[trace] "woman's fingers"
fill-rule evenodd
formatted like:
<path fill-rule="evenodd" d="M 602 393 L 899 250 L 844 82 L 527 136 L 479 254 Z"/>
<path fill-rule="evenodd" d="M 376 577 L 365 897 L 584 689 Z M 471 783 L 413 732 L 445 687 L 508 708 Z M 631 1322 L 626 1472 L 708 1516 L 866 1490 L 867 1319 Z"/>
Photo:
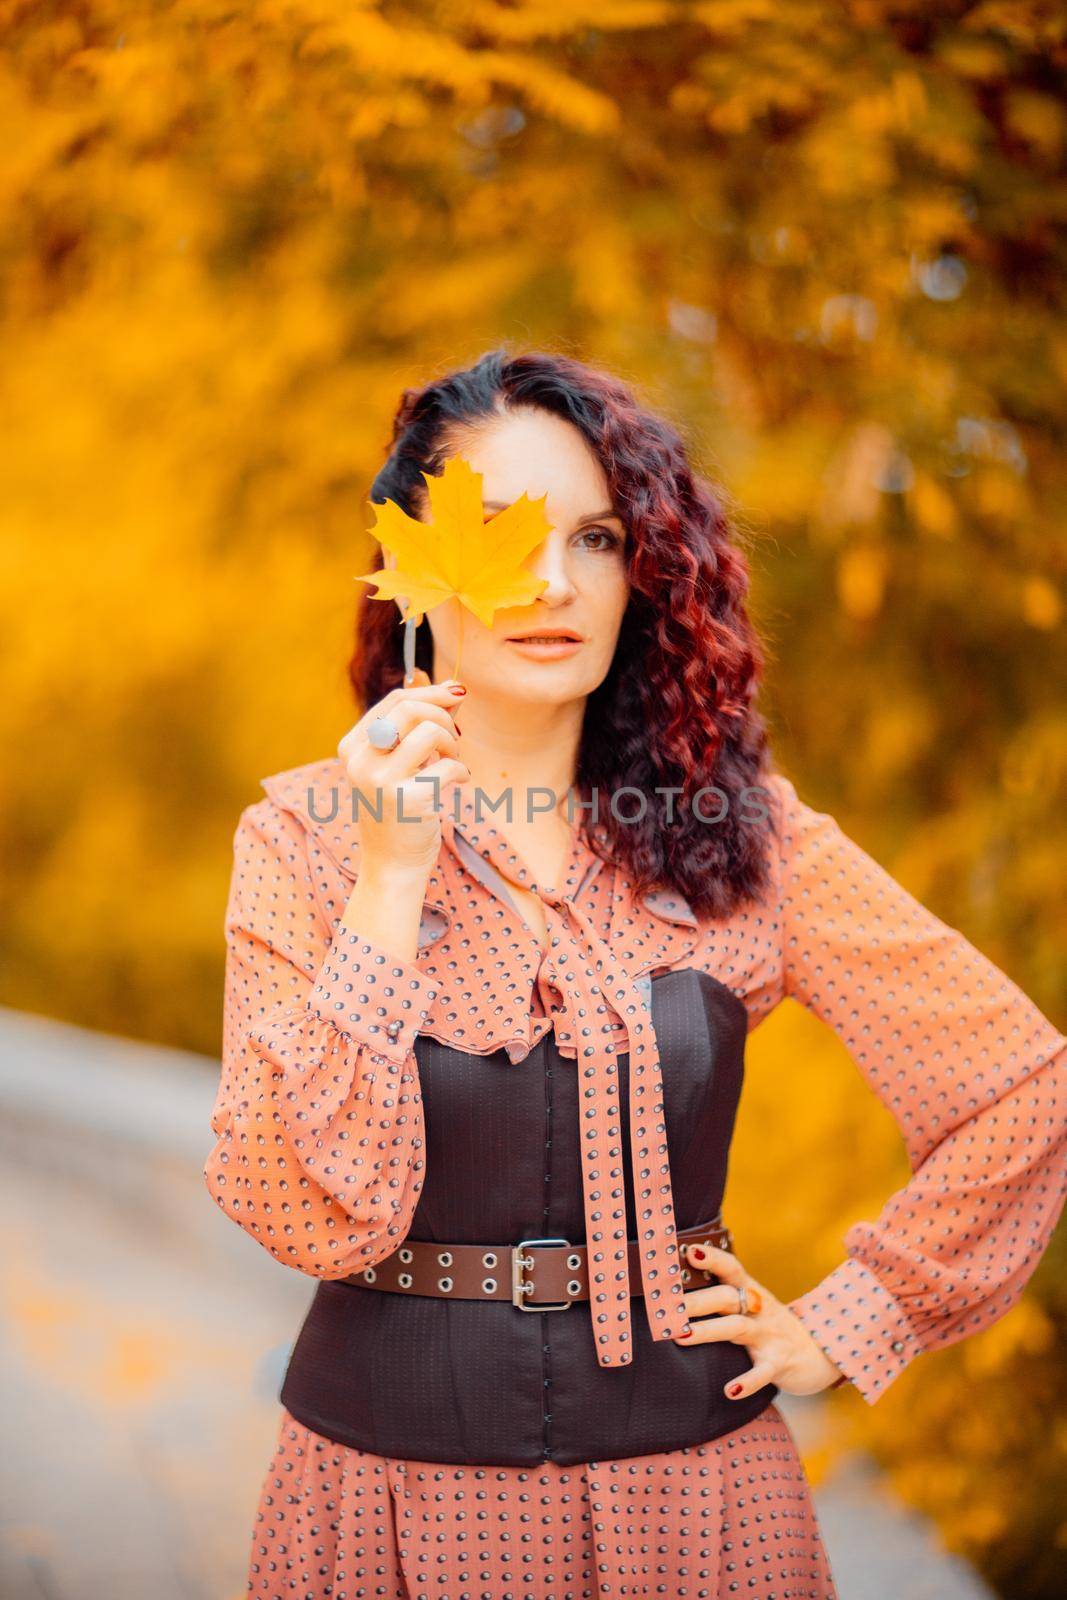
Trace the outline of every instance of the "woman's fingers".
<path fill-rule="evenodd" d="M 730 1341 L 745 1344 L 753 1342 L 757 1334 L 756 1326 L 751 1318 L 734 1313 L 703 1318 L 691 1319 L 692 1332 L 683 1342 L 688 1345 L 707 1342 Z"/>
<path fill-rule="evenodd" d="M 440 726 L 433 720 L 421 719 L 403 734 L 398 744 L 392 751 L 385 753 L 380 768 L 383 778 L 400 782 L 418 773 L 422 764 L 432 756 L 459 759 L 459 742 L 455 731 Z"/>
<path fill-rule="evenodd" d="M 458 731 L 454 716 L 455 705 L 449 706 L 441 701 L 454 700 L 443 685 L 431 685 L 422 690 L 393 691 L 368 711 L 339 742 L 338 751 L 354 784 L 365 790 L 368 786 L 379 791 L 386 786 L 396 788 L 411 778 L 435 756 L 455 760 L 459 757 Z M 399 736 L 392 750 L 381 750 L 371 745 L 369 735 L 372 724 L 382 716 L 392 718 Z M 427 698 L 432 692 L 437 699 Z"/>
<path fill-rule="evenodd" d="M 737 1312 L 739 1307 L 738 1287 L 726 1284 L 686 1291 L 685 1298 L 687 1311 L 690 1316 L 702 1316 L 716 1313 Z"/>
<path fill-rule="evenodd" d="M 726 1283 L 738 1286 L 748 1281 L 748 1276 L 738 1258 L 730 1252 L 711 1245 L 687 1244 L 685 1248 L 688 1257 L 693 1264 L 712 1273 Z"/>
<path fill-rule="evenodd" d="M 443 722 L 408 707 L 409 716 L 406 722 L 401 720 L 403 714 L 398 711 L 396 718 L 400 737 L 396 745 L 388 751 L 371 750 L 368 754 L 368 763 L 383 782 L 398 782 L 411 775 L 431 752 L 452 757 L 458 757 L 458 734 L 447 713 L 442 711 Z"/>
<path fill-rule="evenodd" d="M 733 1342 L 753 1353 L 763 1331 L 753 1317 L 735 1313 L 698 1317 L 692 1322 L 690 1336 L 681 1340 L 684 1347 L 707 1343 Z M 744 1398 L 776 1380 L 779 1374 L 779 1363 L 768 1356 L 757 1354 L 752 1367 L 738 1378 L 732 1379 L 725 1385 L 725 1392 L 729 1399 Z M 687 1296 L 687 1303 L 695 1299 L 713 1295 L 722 1297 L 722 1289 L 714 1289 Z M 736 1291 L 731 1287 L 727 1291 L 736 1302 Z M 691 1306 L 690 1316 L 698 1309 Z"/>
<path fill-rule="evenodd" d="M 442 758 L 421 769 L 417 775 L 420 780 L 429 779 L 436 779 L 440 788 L 453 781 L 465 781 L 471 777 L 469 768 L 460 760 L 449 758 Z"/>
<path fill-rule="evenodd" d="M 400 701 L 388 714 L 397 724 L 403 734 L 423 722 L 433 722 L 450 732 L 456 732 L 456 723 L 453 713 L 446 706 L 428 702 L 421 702 Z"/>
<path fill-rule="evenodd" d="M 705 1343 L 732 1342 L 747 1350 L 754 1363 L 750 1370 L 724 1385 L 726 1396 L 738 1400 L 774 1383 L 786 1393 L 811 1394 L 829 1386 L 836 1369 L 797 1316 L 745 1270 L 736 1256 L 715 1246 L 685 1244 L 685 1253 L 691 1263 L 721 1280 L 711 1287 L 689 1291 L 684 1297 L 691 1327 L 688 1336 L 675 1336 L 682 1348 Z M 739 1311 L 739 1289 L 744 1288 L 746 1312 Z"/>
<path fill-rule="evenodd" d="M 357 755 L 360 761 L 381 753 L 369 744 L 368 734 L 371 723 L 384 715 L 394 719 L 402 735 L 420 720 L 436 720 L 444 727 L 454 726 L 453 714 L 462 702 L 462 695 L 456 693 L 450 680 L 443 684 L 429 684 L 391 690 L 377 702 L 343 735 L 338 744 L 338 755 L 347 762 Z"/>
<path fill-rule="evenodd" d="M 399 685 L 386 693 L 373 709 L 381 710 L 392 707 L 398 699 L 417 699 L 429 701 L 439 700 L 445 704 L 462 699 L 462 693 L 458 692 L 463 687 L 455 680 L 450 679 L 440 683 L 413 684 L 409 686 Z"/>
<path fill-rule="evenodd" d="M 450 679 L 444 683 L 417 682 L 395 688 L 366 709 L 360 720 L 341 737 L 337 749 L 352 789 L 353 820 L 359 822 L 361 865 L 375 860 L 379 865 L 415 867 L 429 875 L 440 849 L 442 830 L 440 784 L 471 779 L 470 771 L 459 758 L 458 729 L 454 714 L 465 692 L 462 685 Z M 375 722 L 384 717 L 395 727 L 396 740 L 390 750 L 380 750 L 368 737 Z"/>
<path fill-rule="evenodd" d="M 742 1399 L 754 1393 L 768 1384 L 774 1382 L 777 1370 L 774 1364 L 765 1360 L 757 1360 L 750 1369 L 729 1382 L 725 1387 L 725 1394 L 732 1400 Z"/>

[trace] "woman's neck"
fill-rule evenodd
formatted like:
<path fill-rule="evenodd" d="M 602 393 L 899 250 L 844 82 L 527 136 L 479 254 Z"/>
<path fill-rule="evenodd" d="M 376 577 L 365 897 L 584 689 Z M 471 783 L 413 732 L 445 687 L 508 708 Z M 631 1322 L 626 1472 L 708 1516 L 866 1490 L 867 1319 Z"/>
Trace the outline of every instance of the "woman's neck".
<path fill-rule="evenodd" d="M 460 732 L 460 756 L 471 771 L 472 783 L 494 798 L 502 793 L 509 794 L 515 822 L 535 821 L 554 805 L 561 805 L 574 781 L 585 702 L 571 702 L 560 705 L 501 705 L 473 695 L 456 709 Z"/>
<path fill-rule="evenodd" d="M 465 790 L 476 799 L 479 791 L 495 803 L 503 796 L 504 804 L 485 815 L 509 839 L 538 882 L 554 885 L 566 864 L 572 829 L 567 817 L 567 795 L 574 783 L 584 704 L 539 707 L 517 706 L 504 709 L 464 703 L 459 709 L 460 756 L 472 773 Z"/>

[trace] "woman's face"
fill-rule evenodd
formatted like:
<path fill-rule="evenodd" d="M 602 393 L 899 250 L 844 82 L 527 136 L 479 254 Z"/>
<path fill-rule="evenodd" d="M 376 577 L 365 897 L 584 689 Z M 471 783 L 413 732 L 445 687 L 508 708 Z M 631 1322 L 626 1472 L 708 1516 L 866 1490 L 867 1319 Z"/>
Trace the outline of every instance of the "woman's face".
<path fill-rule="evenodd" d="M 482 477 L 483 504 L 487 520 L 525 494 L 533 500 L 545 494 L 544 512 L 552 530 L 523 564 L 546 584 L 532 605 L 497 610 L 491 629 L 453 598 L 427 613 L 434 644 L 434 682 L 453 676 L 460 643 L 459 676 L 474 693 L 528 703 L 559 704 L 588 696 L 604 679 L 610 667 L 629 595 L 625 524 L 613 509 L 604 470 L 578 430 L 554 414 L 527 407 L 481 426 L 456 450 Z M 514 635 L 532 633 L 573 633 L 577 642 L 555 647 L 515 642 Z M 428 505 L 418 513 L 425 520 Z"/>

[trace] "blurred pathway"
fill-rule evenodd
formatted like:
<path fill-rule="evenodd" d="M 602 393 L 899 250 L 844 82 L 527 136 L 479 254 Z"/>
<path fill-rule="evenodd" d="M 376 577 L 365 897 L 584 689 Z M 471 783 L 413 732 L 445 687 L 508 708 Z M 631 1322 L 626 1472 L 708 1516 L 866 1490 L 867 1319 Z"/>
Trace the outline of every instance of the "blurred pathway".
<path fill-rule="evenodd" d="M 218 1065 L 205 1058 L 107 1036 L 0 1008 L 0 1216 L 3 1220 L 2 1349 L 6 1449 L 0 1455 L 0 1600 L 242 1600 L 252 1518 L 277 1427 L 277 1394 L 287 1354 L 314 1289 L 310 1281 L 282 1267 L 216 1209 L 200 1174 L 212 1141 L 209 1121 Z M 888 1498 L 870 1462 L 852 1457 L 816 1494 L 841 1600 L 988 1600 L 989 1592 L 964 1566 L 941 1551 L 933 1530 Z M 802 1444 L 818 1437 L 823 1403 L 784 1398 L 780 1404 Z"/>

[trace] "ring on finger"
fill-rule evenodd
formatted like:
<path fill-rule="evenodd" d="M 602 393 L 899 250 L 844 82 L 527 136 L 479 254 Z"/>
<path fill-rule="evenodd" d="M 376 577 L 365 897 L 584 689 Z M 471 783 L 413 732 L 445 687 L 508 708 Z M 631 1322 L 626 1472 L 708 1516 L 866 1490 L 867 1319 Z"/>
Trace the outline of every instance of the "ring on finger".
<path fill-rule="evenodd" d="M 375 719 L 369 726 L 367 734 L 369 743 L 376 749 L 384 751 L 390 751 L 396 748 L 400 740 L 400 731 L 396 722 L 393 718 L 383 714 Z"/>
<path fill-rule="evenodd" d="M 743 1283 L 737 1287 L 738 1297 L 738 1314 L 748 1316 L 756 1315 L 761 1308 L 762 1302 L 758 1290 L 753 1287 L 751 1293 L 747 1284 Z"/>

